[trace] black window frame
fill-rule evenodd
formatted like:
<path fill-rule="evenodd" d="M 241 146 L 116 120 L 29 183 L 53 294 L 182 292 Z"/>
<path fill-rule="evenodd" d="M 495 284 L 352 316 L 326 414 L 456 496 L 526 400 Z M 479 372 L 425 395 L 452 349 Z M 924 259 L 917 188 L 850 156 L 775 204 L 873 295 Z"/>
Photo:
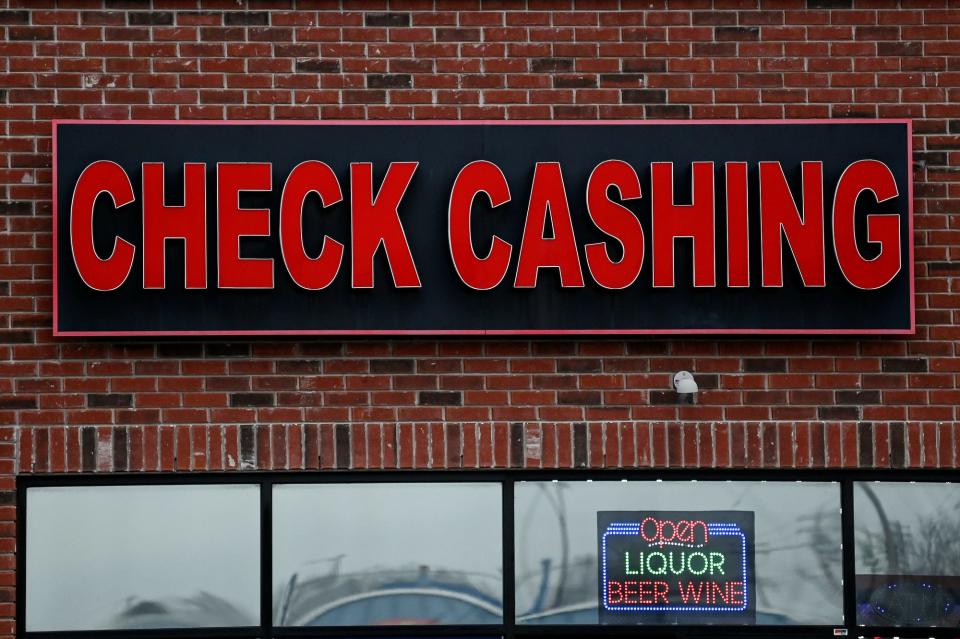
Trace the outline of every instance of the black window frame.
<path fill-rule="evenodd" d="M 938 639 L 958 636 L 960 629 L 945 627 L 886 627 L 856 625 L 854 508 L 855 482 L 960 483 L 960 475 L 954 470 L 902 469 L 696 469 L 629 469 L 381 470 L 259 471 L 167 473 L 106 473 L 17 475 L 16 480 L 16 638 L 23 639 L 188 639 L 214 638 L 250 639 L 424 637 L 502 637 L 506 639 L 561 637 L 726 637 L 742 639 L 889 636 Z M 539 625 L 515 623 L 515 587 L 514 484 L 525 481 L 598 481 L 701 481 L 838 482 L 840 490 L 844 624 L 829 625 Z M 260 625 L 247 627 L 135 630 L 27 631 L 25 627 L 27 489 L 43 487 L 233 484 L 259 484 L 260 496 Z M 503 622 L 495 625 L 282 627 L 273 625 L 272 500 L 274 484 L 445 483 L 484 483 L 500 483 L 502 500 Z"/>

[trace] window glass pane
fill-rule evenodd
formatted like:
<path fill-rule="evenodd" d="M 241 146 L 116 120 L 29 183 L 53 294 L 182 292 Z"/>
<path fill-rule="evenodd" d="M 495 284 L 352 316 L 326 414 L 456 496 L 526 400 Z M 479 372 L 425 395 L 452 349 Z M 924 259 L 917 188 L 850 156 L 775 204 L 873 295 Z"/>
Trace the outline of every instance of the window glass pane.
<path fill-rule="evenodd" d="M 854 496 L 856 554 L 857 624 L 873 626 L 960 627 L 960 485 L 937 483 L 864 483 L 855 484 Z"/>
<path fill-rule="evenodd" d="M 375 483 L 367 484 L 277 485 L 273 492 L 274 592 L 274 621 L 277 626 L 393 625 L 400 624 L 500 624 L 502 620 L 502 490 L 497 483 Z"/>
<path fill-rule="evenodd" d="M 838 625 L 843 623 L 840 508 L 839 484 L 822 482 L 741 482 L 573 481 L 567 482 L 520 482 L 515 487 L 517 623 L 526 624 L 707 624 Z"/>
<path fill-rule="evenodd" d="M 27 489 L 26 554 L 26 630 L 35 631 L 247 626 L 259 625 L 259 487 L 255 485 L 172 485 L 168 486 L 104 486 L 38 487 Z"/>

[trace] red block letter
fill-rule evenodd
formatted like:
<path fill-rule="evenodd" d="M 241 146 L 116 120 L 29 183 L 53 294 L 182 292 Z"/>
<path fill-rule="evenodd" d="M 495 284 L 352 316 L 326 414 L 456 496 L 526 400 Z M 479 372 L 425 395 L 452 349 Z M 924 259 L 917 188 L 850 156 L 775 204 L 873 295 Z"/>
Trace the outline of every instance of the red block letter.
<path fill-rule="evenodd" d="M 747 162 L 727 162 L 726 166 L 726 215 L 727 237 L 727 285 L 731 287 L 750 287 L 749 263 L 749 243 Z"/>
<path fill-rule="evenodd" d="M 85 168 L 78 179 L 71 202 L 70 228 L 70 242 L 75 265 L 82 280 L 90 288 L 101 291 L 114 290 L 123 284 L 132 268 L 135 251 L 134 245 L 119 237 L 115 237 L 113 248 L 109 257 L 105 259 L 100 258 L 95 251 L 93 235 L 93 211 L 96 200 L 101 193 L 108 193 L 117 209 L 134 201 L 132 186 L 128 176 L 118 164 L 108 161 L 96 161 Z"/>
<path fill-rule="evenodd" d="M 421 284 L 399 216 L 398 207 L 417 167 L 418 162 L 392 162 L 389 167 L 375 199 L 373 193 L 373 171 L 371 163 L 351 163 L 352 277 L 352 288 L 372 288 L 374 284 L 373 268 L 374 257 L 381 244 L 384 248 L 395 287 L 402 288 L 419 288 Z"/>
<path fill-rule="evenodd" d="M 653 287 L 671 287 L 675 286 L 674 267 L 674 240 L 678 237 L 689 237 L 693 239 L 694 287 L 716 287 L 715 238 L 714 162 L 693 162 L 692 167 L 692 203 L 688 205 L 675 205 L 673 199 L 673 163 L 652 163 Z"/>
<path fill-rule="evenodd" d="M 506 275 L 513 247 L 495 234 L 487 257 L 481 258 L 474 252 L 471 234 L 471 214 L 473 201 L 478 193 L 484 193 L 488 196 L 491 206 L 495 208 L 511 200 L 509 187 L 503 174 L 497 165 L 486 161 L 474 161 L 465 166 L 457 176 L 451 193 L 448 214 L 448 239 L 454 267 L 462 281 L 471 288 L 478 290 L 488 290 L 497 286 Z"/>
<path fill-rule="evenodd" d="M 325 235 L 319 257 L 310 258 L 304 250 L 302 217 L 304 201 L 310 193 L 317 193 L 324 207 L 329 207 L 343 200 L 342 193 L 335 174 L 329 166 L 320 161 L 305 161 L 295 167 L 286 180 L 281 199 L 279 232 L 280 236 L 282 257 L 289 273 L 296 284 L 307 290 L 319 290 L 331 285 L 339 271 L 344 251 L 344 245 Z"/>
<path fill-rule="evenodd" d="M 160 163 L 143 163 L 142 168 L 144 289 L 161 289 L 165 287 L 165 243 L 168 238 L 184 239 L 185 252 L 185 287 L 189 289 L 202 289 L 207 287 L 206 234 L 206 192 L 205 187 L 206 165 L 202 163 L 188 163 L 184 165 L 183 206 L 165 206 L 164 183 L 164 165 Z"/>
<path fill-rule="evenodd" d="M 821 162 L 802 162 L 803 217 L 801 217 L 779 162 L 760 162 L 760 202 L 761 226 L 762 286 L 767 287 L 783 287 L 782 235 L 787 239 L 805 287 L 825 287 L 825 265 L 823 227 L 824 223 L 823 206 L 823 175 Z"/>
<path fill-rule="evenodd" d="M 541 267 L 554 267 L 559 269 L 562 287 L 583 287 L 584 283 L 570 213 L 559 162 L 545 162 L 536 164 L 514 286 L 518 288 L 532 288 L 536 286 L 538 271 Z M 545 225 L 549 215 L 554 237 L 544 238 Z"/>
<path fill-rule="evenodd" d="M 240 258 L 240 238 L 246 236 L 269 236 L 269 209 L 240 209 L 239 204 L 239 194 L 243 191 L 269 191 L 272 187 L 272 166 L 268 163 L 219 163 L 217 167 L 218 239 L 218 288 L 274 288 L 273 260 L 268 258 Z"/>
<path fill-rule="evenodd" d="M 587 188 L 587 207 L 590 218 L 598 228 L 618 241 L 622 248 L 622 258 L 616 262 L 611 259 L 604 242 L 585 245 L 585 251 L 588 268 L 595 281 L 602 287 L 610 289 L 621 289 L 630 286 L 640 274 L 644 256 L 644 232 L 639 220 L 629 209 L 610 200 L 608 194 L 610 186 L 616 186 L 623 200 L 639 199 L 642 195 L 639 179 L 634 168 L 624 161 L 608 160 L 598 165 L 591 174 Z"/>
<path fill-rule="evenodd" d="M 867 215 L 867 242 L 880 244 L 880 252 L 874 259 L 864 259 L 857 246 L 854 220 L 857 199 L 862 192 L 868 190 L 875 194 L 878 203 L 897 197 L 898 192 L 895 180 L 889 168 L 878 160 L 863 160 L 852 163 L 842 174 L 837 187 L 833 210 L 833 237 L 835 254 L 845 278 L 854 286 L 861 289 L 878 289 L 889 283 L 901 270 L 900 223 L 898 214 L 877 214 Z"/>

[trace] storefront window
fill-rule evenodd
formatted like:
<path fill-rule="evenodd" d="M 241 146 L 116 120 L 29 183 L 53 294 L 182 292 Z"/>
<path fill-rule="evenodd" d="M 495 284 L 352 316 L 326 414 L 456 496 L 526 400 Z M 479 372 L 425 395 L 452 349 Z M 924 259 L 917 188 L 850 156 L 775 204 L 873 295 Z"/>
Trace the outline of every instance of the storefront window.
<path fill-rule="evenodd" d="M 857 624 L 871 626 L 960 627 L 960 484 L 938 483 L 857 482 L 855 487 L 856 580 Z"/>
<path fill-rule="evenodd" d="M 410 625 L 410 637 L 457 630 L 484 636 L 562 632 L 585 626 L 621 633 L 625 626 L 645 625 L 653 632 L 668 632 L 668 626 L 726 626 L 758 637 L 772 626 L 817 627 L 825 633 L 865 627 L 864 635 L 895 635 L 897 627 L 912 627 L 941 636 L 960 625 L 960 484 L 936 482 L 862 482 L 864 474 L 824 473 L 827 481 L 741 480 L 661 481 L 639 472 L 621 480 L 529 480 L 522 472 L 464 479 L 380 478 L 311 483 L 284 475 L 237 476 L 225 483 L 171 484 L 166 477 L 137 486 L 97 479 L 57 484 L 50 478 L 25 478 L 19 488 L 18 543 L 26 569 L 18 575 L 17 598 L 25 608 L 18 634 L 120 630 L 128 634 L 151 630 L 167 638 L 213 632 L 239 637 L 339 632 L 375 637 L 377 626 Z M 504 534 L 514 542 L 512 563 L 504 564 Z M 844 617 L 844 602 L 856 605 L 856 616 Z M 844 560 L 843 535 L 855 540 Z M 504 618 L 504 597 L 513 604 L 514 614 Z M 513 522 L 503 520 L 504 507 L 513 507 Z M 842 580 L 844 566 L 855 572 L 855 579 Z M 852 495 L 852 508 L 841 509 L 841 501 Z M 272 602 L 272 614 L 261 616 L 261 607 Z"/>
<path fill-rule="evenodd" d="M 27 490 L 26 549 L 26 631 L 39 631 L 176 628 L 242 627 L 259 625 L 260 557 L 259 489 L 257 485 L 183 485 L 32 487 Z"/>
<path fill-rule="evenodd" d="M 502 490 L 498 483 L 371 483 L 367 484 L 275 485 L 273 495 L 273 545 L 274 625 L 281 626 L 432 625 L 502 624 L 503 571 L 502 554 Z"/>
<path fill-rule="evenodd" d="M 516 606 L 518 624 L 635 624 L 842 625 L 840 484 L 811 482 L 562 481 L 558 482 L 520 482 L 515 486 Z"/>

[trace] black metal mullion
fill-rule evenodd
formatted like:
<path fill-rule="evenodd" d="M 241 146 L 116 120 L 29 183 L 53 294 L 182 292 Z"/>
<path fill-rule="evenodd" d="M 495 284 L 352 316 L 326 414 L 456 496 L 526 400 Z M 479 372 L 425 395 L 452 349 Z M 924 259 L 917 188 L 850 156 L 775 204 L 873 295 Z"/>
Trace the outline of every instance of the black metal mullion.
<path fill-rule="evenodd" d="M 854 515 L 854 480 L 841 480 L 841 499 L 842 587 L 844 624 L 850 636 L 856 636 L 857 624 L 856 581 Z"/>
<path fill-rule="evenodd" d="M 288 471 L 217 472 L 107 473 L 71 473 L 18 475 L 17 482 L 29 487 L 52 486 L 174 485 L 256 483 L 268 480 L 275 483 L 339 483 L 406 482 L 436 483 L 451 482 L 503 482 L 563 480 L 582 481 L 589 479 L 596 481 L 631 480 L 698 481 L 780 481 L 839 482 L 845 480 L 857 481 L 930 482 L 957 482 L 957 471 L 942 469 L 855 469 L 703 468 L 605 469 L 517 469 L 495 470 L 327 470 L 320 472 Z"/>
<path fill-rule="evenodd" d="M 273 482 L 269 475 L 261 480 L 259 487 L 260 491 L 260 615 L 261 639 L 272 639 L 274 630 L 273 625 L 273 548 L 272 535 L 273 531 L 272 510 Z"/>
<path fill-rule="evenodd" d="M 317 627 L 301 626 L 277 627 L 274 632 L 274 637 L 281 638 L 299 638 L 354 637 L 375 639 L 383 637 L 401 637 L 405 639 L 412 637 L 453 637 L 457 636 L 478 637 L 490 637 L 502 634 L 503 628 L 498 625 L 440 625 L 436 626 L 327 626 Z"/>
<path fill-rule="evenodd" d="M 960 635 L 960 631 L 956 628 L 932 628 L 901 626 L 899 627 L 874 627 L 861 627 L 857 629 L 856 634 L 852 635 L 852 639 L 861 636 L 872 638 L 875 637 L 897 637 L 900 639 L 955 639 Z"/>
<path fill-rule="evenodd" d="M 503 596 L 503 601 L 502 605 L 504 630 L 503 635 L 504 639 L 513 639 L 516 635 L 516 605 L 515 588 L 516 582 L 515 565 L 515 506 L 514 491 L 516 479 L 505 479 L 502 483 L 502 497 L 503 501 L 502 520 L 503 542 L 502 540 L 503 580 L 502 588 Z"/>
<path fill-rule="evenodd" d="M 611 637 L 682 638 L 741 639 L 745 636 L 782 639 L 812 639 L 820 637 L 834 637 L 834 626 L 801 626 L 727 625 L 604 625 L 530 625 L 518 626 L 518 637 L 529 637 L 539 639 L 557 637 L 592 637 L 607 636 Z"/>
<path fill-rule="evenodd" d="M 177 628 L 165 629 L 122 629 L 100 630 L 70 631 L 40 631 L 28 632 L 22 635 L 31 639 L 209 639 L 235 639 L 258 638 L 262 629 L 258 626 L 245 626 L 243 627 Z"/>

